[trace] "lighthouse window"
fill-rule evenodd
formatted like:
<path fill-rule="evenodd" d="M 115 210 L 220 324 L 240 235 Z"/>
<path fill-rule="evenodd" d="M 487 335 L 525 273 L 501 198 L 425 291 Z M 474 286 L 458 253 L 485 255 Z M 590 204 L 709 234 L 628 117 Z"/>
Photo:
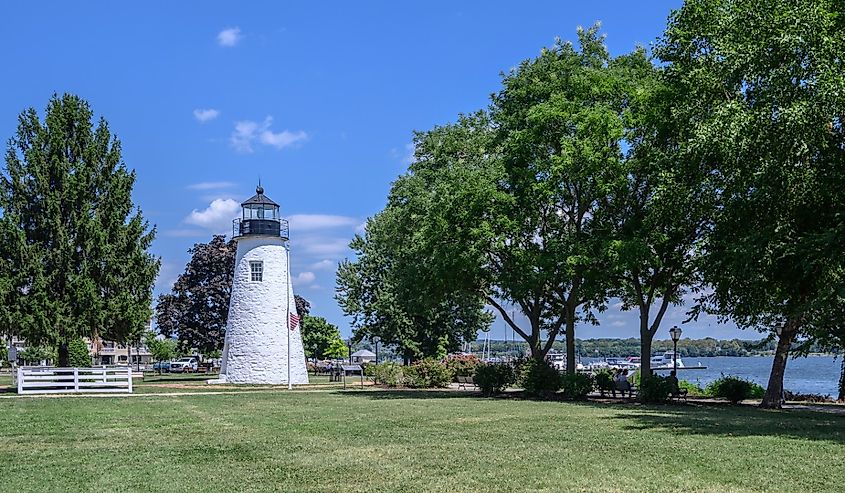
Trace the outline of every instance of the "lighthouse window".
<path fill-rule="evenodd" d="M 251 281 L 255 282 L 259 282 L 263 281 L 263 261 L 251 261 L 250 263 Z"/>

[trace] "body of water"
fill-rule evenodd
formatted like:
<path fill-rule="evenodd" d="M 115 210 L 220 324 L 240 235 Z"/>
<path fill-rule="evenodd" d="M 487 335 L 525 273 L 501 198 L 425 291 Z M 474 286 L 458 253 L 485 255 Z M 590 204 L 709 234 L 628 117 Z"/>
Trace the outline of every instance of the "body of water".
<path fill-rule="evenodd" d="M 679 370 L 679 378 L 704 386 L 717 379 L 723 374 L 744 378 L 766 387 L 771 370 L 773 357 L 721 357 L 683 358 L 683 363 L 687 366 L 707 366 L 705 370 Z M 841 361 L 829 356 L 811 356 L 788 360 L 784 382 L 785 389 L 793 392 L 829 395 L 835 398 L 838 394 L 838 384 L 841 368 Z"/>

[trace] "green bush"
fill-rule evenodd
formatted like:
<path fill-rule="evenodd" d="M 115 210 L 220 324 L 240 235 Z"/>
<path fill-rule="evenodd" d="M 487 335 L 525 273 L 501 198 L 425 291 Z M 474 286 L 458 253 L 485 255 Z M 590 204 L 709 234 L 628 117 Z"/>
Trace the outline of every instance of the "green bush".
<path fill-rule="evenodd" d="M 573 374 L 564 374 L 560 376 L 561 386 L 561 391 L 564 398 L 570 400 L 582 400 L 586 398 L 589 393 L 593 390 L 595 383 L 593 376 L 589 374 L 577 373 Z"/>
<path fill-rule="evenodd" d="M 732 376 L 723 376 L 712 382 L 706 387 L 705 391 L 709 396 L 717 398 L 723 398 L 729 401 L 733 404 L 737 404 L 743 400 L 754 397 L 755 391 L 754 386 L 759 387 L 759 394 L 762 398 L 762 387 L 744 379 Z"/>
<path fill-rule="evenodd" d="M 417 388 L 439 388 L 448 387 L 453 378 L 451 370 L 444 364 L 433 358 L 425 358 L 404 369 L 405 377 L 405 384 L 410 387 Z"/>
<path fill-rule="evenodd" d="M 530 397 L 544 399 L 550 398 L 560 389 L 561 379 L 558 371 L 547 362 L 543 360 L 538 360 L 533 358 L 526 361 L 522 366 L 520 384 L 524 390 L 526 395 Z"/>
<path fill-rule="evenodd" d="M 41 364 L 41 361 L 56 362 L 57 358 L 55 348 L 51 348 L 44 346 L 30 346 L 19 352 L 18 356 L 24 363 L 24 365 L 37 365 Z"/>
<path fill-rule="evenodd" d="M 666 402 L 670 395 L 672 388 L 669 377 L 665 377 L 657 375 L 653 375 L 647 378 L 642 378 L 639 387 L 639 397 L 642 402 L 647 403 L 657 403 Z"/>
<path fill-rule="evenodd" d="M 678 385 L 680 390 L 686 390 L 688 396 L 693 397 L 702 397 L 706 395 L 705 391 L 698 384 L 685 380 L 679 380 Z"/>
<path fill-rule="evenodd" d="M 491 396 L 500 393 L 506 388 L 511 385 L 516 381 L 515 373 L 512 367 L 507 364 L 480 364 L 475 369 L 473 380 L 485 396 Z"/>
<path fill-rule="evenodd" d="M 602 397 L 608 392 L 612 391 L 614 387 L 613 372 L 609 369 L 599 369 L 594 375 L 595 386 L 599 391 Z"/>
<path fill-rule="evenodd" d="M 452 373 L 454 377 L 461 376 L 472 376 L 475 374 L 476 370 L 482 363 L 480 359 L 476 356 L 471 354 L 450 355 L 445 361 L 445 363 Z"/>
<path fill-rule="evenodd" d="M 751 394 L 750 398 L 755 399 L 763 399 L 766 389 L 762 386 L 754 382 L 749 382 L 751 386 Z"/>
<path fill-rule="evenodd" d="M 91 366 L 92 362 L 87 344 L 81 339 L 78 338 L 71 341 L 68 345 L 69 367 L 87 368 Z"/>
<path fill-rule="evenodd" d="M 367 365 L 366 370 L 369 376 L 373 377 L 375 383 L 384 385 L 395 388 L 404 384 L 404 376 L 403 367 L 393 362 L 386 362 L 377 365 L 373 364 Z"/>

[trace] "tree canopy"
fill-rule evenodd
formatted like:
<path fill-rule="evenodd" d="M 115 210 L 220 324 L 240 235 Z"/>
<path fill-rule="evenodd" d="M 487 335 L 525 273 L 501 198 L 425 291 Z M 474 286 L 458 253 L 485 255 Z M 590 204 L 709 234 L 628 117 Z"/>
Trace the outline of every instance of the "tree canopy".
<path fill-rule="evenodd" d="M 121 157 L 121 145 L 102 117 L 95 125 L 89 104 L 75 95 L 66 94 L 50 98 L 43 122 L 33 108 L 21 113 L 16 133 L 8 142 L 0 188 L 0 293 L 4 309 L 1 314 L 3 327 L 32 345 L 43 344 L 58 347 L 59 366 L 69 365 L 68 343 L 80 337 L 101 338 L 117 341 L 130 341 L 137 338 L 151 317 L 152 288 L 159 269 L 159 260 L 147 251 L 156 235 L 131 199 L 136 172 L 128 170 Z"/>
<path fill-rule="evenodd" d="M 708 299 L 711 308 L 740 327 L 780 333 L 780 341 L 763 406 L 779 407 L 785 366 L 792 341 L 800 335 L 812 335 L 816 327 L 825 325 L 843 284 L 845 197 L 841 192 L 845 187 L 845 129 L 843 119 L 845 112 L 845 18 L 840 1 L 826 0 L 812 2 L 772 1 L 763 6 L 751 0 L 691 0 L 673 14 L 656 54 L 666 65 L 667 80 L 684 98 L 675 108 L 679 120 L 689 131 L 686 156 L 709 167 L 719 208 L 705 239 L 703 274 L 713 290 Z"/>
<path fill-rule="evenodd" d="M 324 318 L 314 316 L 306 315 L 302 317 L 300 326 L 303 345 L 306 357 L 313 358 L 320 360 L 337 356 L 337 348 L 341 346 L 342 350 L 341 354 L 346 350 L 346 346 L 341 338 L 340 332 L 337 326 L 330 323 Z"/>

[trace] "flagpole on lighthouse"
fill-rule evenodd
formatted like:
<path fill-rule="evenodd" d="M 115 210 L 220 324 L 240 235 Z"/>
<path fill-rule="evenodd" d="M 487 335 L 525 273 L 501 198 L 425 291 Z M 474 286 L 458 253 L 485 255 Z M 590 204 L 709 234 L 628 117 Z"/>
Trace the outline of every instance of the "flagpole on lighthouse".
<path fill-rule="evenodd" d="M 288 280 L 287 292 L 286 296 L 287 302 L 287 314 L 286 319 L 287 331 L 287 378 L 288 390 L 292 390 L 291 373 L 290 367 L 291 361 L 290 336 L 291 329 L 290 324 L 291 319 L 290 306 L 290 296 L 292 292 L 290 268 L 290 246 L 289 243 L 286 252 L 287 258 Z"/>

